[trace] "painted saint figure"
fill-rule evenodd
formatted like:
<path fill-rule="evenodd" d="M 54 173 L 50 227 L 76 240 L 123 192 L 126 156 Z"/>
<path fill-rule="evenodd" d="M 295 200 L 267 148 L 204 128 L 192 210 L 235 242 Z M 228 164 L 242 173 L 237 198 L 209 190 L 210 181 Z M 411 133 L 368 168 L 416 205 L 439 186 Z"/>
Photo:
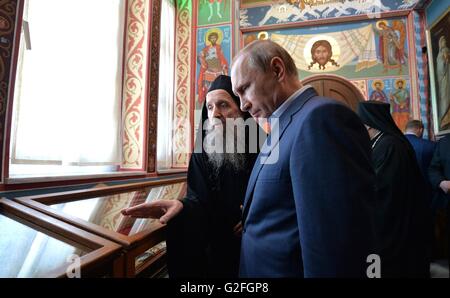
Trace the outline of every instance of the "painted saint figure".
<path fill-rule="evenodd" d="M 211 31 L 206 33 L 206 45 L 201 51 L 198 58 L 200 65 L 200 72 L 198 80 L 198 98 L 199 104 L 203 103 L 205 99 L 207 90 L 208 90 L 214 80 L 220 75 L 228 75 L 228 63 L 221 48 L 220 44 L 221 38 L 219 38 L 219 34 L 220 30 L 215 28 Z"/>
<path fill-rule="evenodd" d="M 439 40 L 439 51 L 436 62 L 437 68 L 438 95 L 437 106 L 438 104 L 438 118 L 440 121 L 440 127 L 443 129 L 450 128 L 450 50 L 447 46 L 447 42 L 445 36 L 442 36 Z"/>
<path fill-rule="evenodd" d="M 222 0 L 208 0 L 209 8 L 210 13 L 208 18 L 208 22 L 210 22 L 213 16 L 213 6 L 215 2 L 216 4 L 216 11 L 217 15 L 220 19 L 222 18 L 221 9 L 220 4 L 221 6 Z"/>
<path fill-rule="evenodd" d="M 387 96 L 384 91 L 384 85 L 383 81 L 379 80 L 375 80 L 372 84 L 373 89 L 374 89 L 371 94 L 369 100 L 385 102 L 385 103 L 389 103 L 388 97 Z"/>
<path fill-rule="evenodd" d="M 395 91 L 390 94 L 391 106 L 392 112 L 392 116 L 395 122 L 399 128 L 403 131 L 405 130 L 407 122 L 409 121 L 409 111 L 410 113 L 409 104 L 410 99 L 409 94 L 409 90 L 405 88 L 406 83 L 404 79 L 399 79 L 395 81 Z"/>
<path fill-rule="evenodd" d="M 390 69 L 394 69 L 399 68 L 399 74 L 403 73 L 402 72 L 402 67 L 406 62 L 406 58 L 404 50 L 404 44 L 406 36 L 406 32 L 405 27 L 402 21 L 397 20 L 392 22 L 392 27 L 388 26 L 387 21 L 380 21 L 377 23 L 377 27 L 379 30 L 380 39 L 379 40 L 379 53 L 381 61 L 384 67 L 384 74 Z"/>
<path fill-rule="evenodd" d="M 329 61 L 332 65 L 339 67 L 340 65 L 331 57 L 333 56 L 332 47 L 329 41 L 325 40 L 319 40 L 315 42 L 311 48 L 311 57 L 312 61 L 310 65 L 308 66 L 308 70 L 310 70 L 316 63 L 319 65 L 319 69 L 324 70 L 326 69 L 326 66 Z"/>

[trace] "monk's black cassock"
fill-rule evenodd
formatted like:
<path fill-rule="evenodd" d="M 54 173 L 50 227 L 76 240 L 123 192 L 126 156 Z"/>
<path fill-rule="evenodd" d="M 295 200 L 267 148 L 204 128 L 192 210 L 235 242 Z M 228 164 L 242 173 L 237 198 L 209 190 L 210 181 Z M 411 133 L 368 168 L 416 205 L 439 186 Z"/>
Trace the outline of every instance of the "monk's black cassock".
<path fill-rule="evenodd" d="M 381 256 L 381 277 L 425 277 L 429 275 L 428 248 L 428 232 L 430 228 L 429 214 L 430 204 L 425 193 L 425 185 L 412 147 L 404 135 L 397 127 L 390 114 L 390 105 L 385 103 L 370 101 L 360 103 L 358 107 L 358 113 L 364 124 L 376 129 L 382 132 L 372 140 L 372 158 L 377 177 L 377 199 L 374 207 L 374 225 L 377 245 L 376 250 Z"/>

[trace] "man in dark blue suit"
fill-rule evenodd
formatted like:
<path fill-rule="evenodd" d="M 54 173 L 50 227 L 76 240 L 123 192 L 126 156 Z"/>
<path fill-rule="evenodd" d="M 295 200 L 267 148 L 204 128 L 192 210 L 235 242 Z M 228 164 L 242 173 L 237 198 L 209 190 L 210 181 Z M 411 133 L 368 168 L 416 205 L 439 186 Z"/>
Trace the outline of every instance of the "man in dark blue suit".
<path fill-rule="evenodd" d="M 430 206 L 432 214 L 431 221 L 431 234 L 430 232 L 431 240 L 431 246 L 429 247 L 430 251 L 428 252 L 430 260 L 433 258 L 433 250 L 435 250 L 436 243 L 434 237 L 434 226 L 435 214 L 437 205 L 432 203 L 433 190 L 428 171 L 433 155 L 434 151 L 436 147 L 436 143 L 422 138 L 424 129 L 423 123 L 419 120 L 410 120 L 406 126 L 405 136 L 411 144 L 415 152 L 416 158 L 421 172 L 425 182 L 425 190 L 426 200 L 430 202 Z"/>
<path fill-rule="evenodd" d="M 450 135 L 448 135 L 443 138 L 439 140 L 438 144 L 433 157 L 429 170 L 430 179 L 433 187 L 443 195 L 447 195 L 446 197 L 444 196 L 447 200 L 450 200 L 449 193 L 450 195 Z"/>
<path fill-rule="evenodd" d="M 428 172 L 428 168 L 432 159 L 434 151 L 436 144 L 433 142 L 422 138 L 424 129 L 423 123 L 419 120 L 411 120 L 407 123 L 406 128 L 405 135 L 411 144 L 415 152 L 418 164 L 422 174 L 429 184 Z"/>
<path fill-rule="evenodd" d="M 435 191 L 435 195 L 433 199 L 433 208 L 435 213 L 439 209 L 446 210 L 447 224 L 447 230 L 445 233 L 447 236 L 447 242 L 450 243 L 450 134 L 439 140 L 439 141 L 435 151 L 428 171 L 432 187 Z M 450 268 L 450 246 L 447 246 L 447 253 Z"/>
<path fill-rule="evenodd" d="M 339 102 L 318 96 L 312 86 L 303 86 L 298 79 L 297 69 L 291 56 L 276 43 L 267 40 L 252 42 L 235 57 L 232 68 L 233 92 L 241 98 L 241 111 L 247 111 L 255 118 L 268 118 L 270 125 L 270 133 L 254 166 L 247 189 L 243 210 L 243 229 L 240 270 L 240 277 L 366 277 L 368 255 L 373 253 L 373 239 L 370 208 L 374 195 L 375 176 L 371 164 L 370 143 L 367 131 L 355 113 Z"/>

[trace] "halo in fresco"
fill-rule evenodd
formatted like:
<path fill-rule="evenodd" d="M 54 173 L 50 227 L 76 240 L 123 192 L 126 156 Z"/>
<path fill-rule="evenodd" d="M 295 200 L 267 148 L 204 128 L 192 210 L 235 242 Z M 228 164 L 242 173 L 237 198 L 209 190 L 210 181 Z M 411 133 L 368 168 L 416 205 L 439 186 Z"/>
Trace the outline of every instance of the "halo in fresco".
<path fill-rule="evenodd" d="M 383 89 L 385 88 L 385 85 L 383 81 L 381 80 L 374 80 L 371 85 L 373 90 L 375 90 L 376 89 L 375 84 L 378 84 L 376 83 L 380 84 L 382 90 Z"/>
<path fill-rule="evenodd" d="M 208 39 L 209 35 L 214 32 L 215 33 L 217 33 L 218 37 L 217 41 L 216 42 L 217 44 L 221 44 L 223 39 L 223 34 L 222 30 L 221 30 L 217 28 L 212 28 L 208 30 L 205 35 L 205 44 L 210 47 L 211 43 Z"/>
<path fill-rule="evenodd" d="M 402 82 L 403 86 L 406 86 L 406 80 L 404 79 L 398 79 L 396 80 L 395 81 L 395 87 L 397 90 L 397 86 L 399 82 Z"/>
<path fill-rule="evenodd" d="M 257 36 L 258 40 L 267 40 L 269 39 L 269 35 L 268 32 L 264 31 L 260 31 L 262 32 L 259 32 Z"/>

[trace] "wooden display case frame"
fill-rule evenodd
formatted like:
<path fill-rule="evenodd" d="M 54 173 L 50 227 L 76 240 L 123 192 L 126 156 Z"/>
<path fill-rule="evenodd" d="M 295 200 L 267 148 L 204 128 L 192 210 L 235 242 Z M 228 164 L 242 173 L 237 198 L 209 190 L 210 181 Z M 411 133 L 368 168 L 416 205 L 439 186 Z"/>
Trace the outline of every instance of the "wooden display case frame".
<path fill-rule="evenodd" d="M 157 180 L 113 186 L 107 186 L 96 188 L 31 196 L 14 198 L 15 201 L 26 206 L 34 209 L 89 232 L 111 240 L 121 245 L 123 250 L 124 264 L 124 277 L 134 277 L 145 271 L 151 275 L 156 274 L 160 271 L 165 264 L 166 255 L 164 251 L 152 257 L 136 269 L 135 259 L 152 247 L 166 239 L 165 229 L 167 227 L 155 221 L 151 228 L 140 232 L 130 236 L 124 235 L 108 229 L 54 209 L 48 205 L 71 202 L 79 200 L 105 196 L 130 191 L 134 191 L 149 187 L 157 187 L 186 182 L 187 180 L 186 175 L 183 176 L 174 178 L 164 178 Z"/>
<path fill-rule="evenodd" d="M 119 277 L 124 275 L 123 265 L 124 263 L 124 258 L 121 252 L 121 246 L 114 242 L 105 239 L 52 217 L 5 198 L 0 198 L 0 214 L 4 215 L 13 220 L 21 223 L 33 229 L 76 247 L 91 250 L 87 254 L 80 257 L 80 277 L 87 277 L 109 275 L 113 277 Z M 64 265 L 39 277 L 67 277 L 67 266 Z"/>

